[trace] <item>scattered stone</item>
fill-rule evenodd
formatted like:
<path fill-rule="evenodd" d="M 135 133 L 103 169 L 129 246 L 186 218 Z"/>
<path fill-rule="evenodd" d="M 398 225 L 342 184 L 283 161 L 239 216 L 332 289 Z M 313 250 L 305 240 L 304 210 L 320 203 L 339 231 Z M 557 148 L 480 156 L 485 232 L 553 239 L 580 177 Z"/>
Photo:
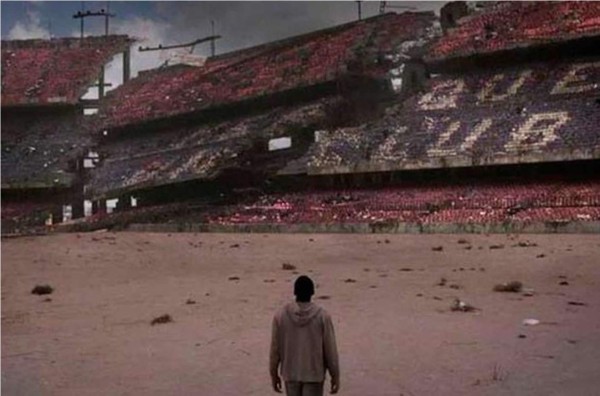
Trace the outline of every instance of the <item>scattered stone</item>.
<path fill-rule="evenodd" d="M 237 281 L 241 279 L 237 276 L 232 276 L 227 279 L 231 281 Z"/>
<path fill-rule="evenodd" d="M 237 244 L 234 244 L 230 245 L 230 248 L 239 248 L 240 246 L 240 245 L 236 243 Z"/>
<path fill-rule="evenodd" d="M 46 298 L 42 301 L 45 302 L 51 302 L 52 300 L 52 298 Z"/>
<path fill-rule="evenodd" d="M 404 267 L 405 268 L 401 268 L 400 271 L 403 272 L 410 272 L 414 270 L 412 268 Z"/>
<path fill-rule="evenodd" d="M 523 284 L 521 282 L 517 281 L 513 281 L 506 283 L 502 284 L 498 284 L 494 286 L 493 290 L 497 292 L 509 292 L 518 293 L 522 291 Z"/>
<path fill-rule="evenodd" d="M 377 240 L 377 244 L 381 244 L 381 241 L 379 240 Z"/>
<path fill-rule="evenodd" d="M 526 335 L 522 334 L 519 334 L 518 337 L 519 338 L 523 339 L 526 338 Z"/>
<path fill-rule="evenodd" d="M 540 322 L 539 320 L 535 319 L 524 319 L 522 323 L 523 325 L 528 326 L 534 326 L 539 324 Z"/>
<path fill-rule="evenodd" d="M 310 242 L 314 242 L 314 239 L 313 238 L 309 238 L 308 241 Z"/>
<path fill-rule="evenodd" d="M 379 277 L 385 278 L 389 276 L 386 274 L 381 274 L 380 273 Z"/>
<path fill-rule="evenodd" d="M 185 303 L 185 304 L 190 305 L 196 304 L 196 301 L 192 299 L 187 299 Z"/>
<path fill-rule="evenodd" d="M 424 295 L 421 293 L 417 293 L 416 295 L 417 297 L 421 297 Z"/>
<path fill-rule="evenodd" d="M 534 296 L 534 290 L 532 289 L 528 289 L 523 291 L 522 295 L 526 297 L 530 297 Z"/>
<path fill-rule="evenodd" d="M 539 254 L 535 257 L 538 258 L 542 258 L 546 257 L 546 255 L 542 253 L 543 254 Z"/>
<path fill-rule="evenodd" d="M 489 248 L 490 250 L 497 249 L 503 249 L 505 246 L 503 244 L 500 244 L 496 245 L 490 245 Z"/>
<path fill-rule="evenodd" d="M 317 299 L 325 300 L 329 300 L 331 297 L 328 295 L 320 295 L 322 296 L 318 296 Z"/>
<path fill-rule="evenodd" d="M 465 271 L 465 268 L 461 267 L 460 266 L 459 271 Z"/>
<path fill-rule="evenodd" d="M 575 344 L 579 341 L 576 340 L 568 339 L 567 342 L 571 344 Z"/>
<path fill-rule="evenodd" d="M 45 284 L 47 285 L 37 285 L 33 288 L 31 292 L 32 294 L 41 295 L 45 295 L 50 294 L 52 293 L 54 289 L 49 285 Z"/>
<path fill-rule="evenodd" d="M 483 267 L 482 267 L 478 269 L 480 270 L 478 271 L 484 272 L 487 270 Z"/>
<path fill-rule="evenodd" d="M 458 240 L 457 243 L 460 244 L 466 244 L 470 243 L 467 241 L 469 240 L 463 239 L 462 238 Z"/>
<path fill-rule="evenodd" d="M 390 240 L 386 239 L 383 241 L 387 244 L 391 243 L 390 242 Z"/>
<path fill-rule="evenodd" d="M 293 265 L 288 263 L 283 263 L 282 265 L 282 269 L 285 270 L 295 270 L 296 268 L 297 267 Z"/>
<path fill-rule="evenodd" d="M 173 322 L 173 321 L 172 317 L 168 314 L 166 314 L 155 318 L 151 321 L 151 325 L 162 324 Z"/>
<path fill-rule="evenodd" d="M 472 246 L 468 245 L 469 246 L 465 246 L 464 249 L 467 250 L 471 250 L 472 248 Z"/>
<path fill-rule="evenodd" d="M 205 296 L 210 296 L 210 293 L 206 292 L 208 293 L 205 293 Z"/>
<path fill-rule="evenodd" d="M 535 243 L 533 243 L 529 241 L 521 241 L 516 244 L 512 246 L 515 247 L 534 247 L 539 246 Z"/>
<path fill-rule="evenodd" d="M 443 300 L 442 298 L 437 296 L 433 296 L 433 299 L 438 301 L 442 301 Z"/>
<path fill-rule="evenodd" d="M 366 272 L 370 272 L 370 269 L 368 268 L 364 268 L 363 271 Z"/>
<path fill-rule="evenodd" d="M 351 278 L 348 278 L 343 281 L 346 283 L 356 283 L 356 280 Z"/>
<path fill-rule="evenodd" d="M 476 310 L 476 308 L 469 304 L 465 302 L 458 299 L 455 299 L 453 302 L 451 307 L 451 311 L 468 312 L 472 312 Z"/>
<path fill-rule="evenodd" d="M 262 281 L 265 283 L 273 283 L 276 281 L 273 279 L 266 279 Z"/>
<path fill-rule="evenodd" d="M 432 251 L 437 251 L 439 252 L 443 251 L 443 246 L 435 246 L 437 247 L 432 247 Z"/>
<path fill-rule="evenodd" d="M 297 275 L 300 273 L 297 271 L 292 271 L 292 274 Z"/>
<path fill-rule="evenodd" d="M 567 276 L 563 275 L 559 275 L 558 278 L 561 279 L 567 279 Z"/>
<path fill-rule="evenodd" d="M 447 279 L 443 277 L 442 277 L 438 283 L 436 284 L 439 286 L 445 286 L 447 282 Z"/>
<path fill-rule="evenodd" d="M 566 281 L 563 281 L 559 282 L 559 285 L 564 286 L 568 286 L 569 284 L 570 283 Z"/>
<path fill-rule="evenodd" d="M 375 285 L 371 285 L 368 287 L 375 289 L 373 288 L 377 288 L 377 286 Z"/>
<path fill-rule="evenodd" d="M 478 249 L 478 250 L 482 250 L 483 248 L 483 246 L 479 246 Z"/>
<path fill-rule="evenodd" d="M 459 290 L 457 289 L 461 289 L 461 286 L 457 284 L 453 284 L 449 285 L 449 288 Z"/>
<path fill-rule="evenodd" d="M 468 270 L 472 271 L 476 271 L 477 270 L 473 267 L 472 267 Z"/>
<path fill-rule="evenodd" d="M 568 305 L 579 306 L 587 306 L 587 304 L 583 302 L 573 301 L 568 301 Z"/>

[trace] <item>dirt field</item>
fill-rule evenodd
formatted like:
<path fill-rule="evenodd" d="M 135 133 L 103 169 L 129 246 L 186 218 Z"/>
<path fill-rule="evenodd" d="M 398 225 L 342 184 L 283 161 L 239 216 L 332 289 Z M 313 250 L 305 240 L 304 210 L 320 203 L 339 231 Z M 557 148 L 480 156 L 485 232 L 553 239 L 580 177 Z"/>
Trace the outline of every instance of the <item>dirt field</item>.
<path fill-rule="evenodd" d="M 275 309 L 290 299 L 295 273 L 281 269 L 284 262 L 297 266 L 297 272 L 311 275 L 318 285 L 316 300 L 334 316 L 342 369 L 341 393 L 349 395 L 598 395 L 600 378 L 600 237 L 585 235 L 494 236 L 450 235 L 293 235 L 89 233 L 2 240 L 2 395 L 267 395 L 271 392 L 267 366 L 271 319 Z M 522 281 L 525 289 L 533 289 L 533 296 L 491 291 L 496 282 Z M 480 309 L 474 312 L 452 312 L 450 308 L 455 296 Z M 56 289 L 49 297 L 30 294 L 35 285 L 48 283 Z M 153 318 L 170 313 L 174 322 L 150 326 Z M 540 320 L 541 324 L 525 327 L 522 323 L 527 317 Z M 528 240 L 538 246 L 520 247 L 514 245 Z M 462 237 L 470 243 L 457 243 Z"/>

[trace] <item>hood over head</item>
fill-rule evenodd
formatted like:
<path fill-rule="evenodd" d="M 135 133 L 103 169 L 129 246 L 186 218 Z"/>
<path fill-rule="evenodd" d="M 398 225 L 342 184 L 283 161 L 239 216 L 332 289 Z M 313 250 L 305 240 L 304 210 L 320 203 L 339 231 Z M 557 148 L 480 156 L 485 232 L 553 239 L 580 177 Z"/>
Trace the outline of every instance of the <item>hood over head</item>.
<path fill-rule="evenodd" d="M 286 305 L 285 310 L 286 313 L 296 325 L 301 327 L 307 325 L 321 310 L 321 308 L 312 302 L 304 303 L 293 302 Z"/>

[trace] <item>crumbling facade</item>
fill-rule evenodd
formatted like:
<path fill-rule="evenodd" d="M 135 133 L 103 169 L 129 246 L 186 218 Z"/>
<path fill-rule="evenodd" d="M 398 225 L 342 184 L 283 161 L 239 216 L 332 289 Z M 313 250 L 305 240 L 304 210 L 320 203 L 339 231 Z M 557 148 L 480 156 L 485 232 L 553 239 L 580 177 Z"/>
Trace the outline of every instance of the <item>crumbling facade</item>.
<path fill-rule="evenodd" d="M 102 67 L 117 54 L 128 52 L 131 40 L 124 36 L 78 38 L 42 40 L 2 41 L 2 224 L 4 233 L 63 221 L 63 206 L 71 205 L 73 218 L 83 217 L 85 171 L 83 160 L 92 144 L 92 140 L 83 113 L 85 107 L 97 107 L 96 101 L 87 102 L 80 99 L 98 78 Z"/>

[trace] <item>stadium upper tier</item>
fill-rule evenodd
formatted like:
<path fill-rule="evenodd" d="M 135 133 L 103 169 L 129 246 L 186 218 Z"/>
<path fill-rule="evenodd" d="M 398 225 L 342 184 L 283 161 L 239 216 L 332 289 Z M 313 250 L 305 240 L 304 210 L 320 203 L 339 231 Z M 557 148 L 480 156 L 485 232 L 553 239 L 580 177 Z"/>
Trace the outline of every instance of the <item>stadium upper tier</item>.
<path fill-rule="evenodd" d="M 423 93 L 387 109 L 386 117 L 359 127 L 321 132 L 304 159 L 308 164 L 309 173 L 341 173 L 482 165 L 527 162 L 540 162 L 600 158 L 600 60 L 577 60 L 579 61 L 528 64 L 504 69 L 474 71 L 466 75 L 445 75 L 432 78 L 428 89 Z"/>
<path fill-rule="evenodd" d="M 461 19 L 457 23 L 457 27 L 449 30 L 446 35 L 435 42 L 430 48 L 427 56 L 428 60 L 437 60 L 497 52 L 510 49 L 534 46 L 542 44 L 563 42 L 588 36 L 596 36 L 600 34 L 600 2 L 595 1 L 533 2 L 515 2 L 502 2 L 483 11 Z"/>
<path fill-rule="evenodd" d="M 230 104 L 330 82 L 351 74 L 364 75 L 374 75 L 388 72 L 390 60 L 385 58 L 385 54 L 406 52 L 409 40 L 416 46 L 415 42 L 425 37 L 434 25 L 435 17 L 433 13 L 405 13 L 400 15 L 387 14 L 292 38 L 225 56 L 209 58 L 203 66 L 174 67 L 142 74 L 136 78 L 109 93 L 100 109 L 99 117 L 102 122 L 102 127 L 107 129 L 190 113 L 218 106 Z"/>
<path fill-rule="evenodd" d="M 108 36 L 110 37 L 65 38 L 46 40 L 28 40 L 2 41 L 1 45 L 2 57 L 2 82 L 1 89 L 2 107 L 12 106 L 33 105 L 76 104 L 80 98 L 99 76 L 102 66 L 109 62 L 113 56 L 126 50 L 132 42 L 127 36 Z"/>

